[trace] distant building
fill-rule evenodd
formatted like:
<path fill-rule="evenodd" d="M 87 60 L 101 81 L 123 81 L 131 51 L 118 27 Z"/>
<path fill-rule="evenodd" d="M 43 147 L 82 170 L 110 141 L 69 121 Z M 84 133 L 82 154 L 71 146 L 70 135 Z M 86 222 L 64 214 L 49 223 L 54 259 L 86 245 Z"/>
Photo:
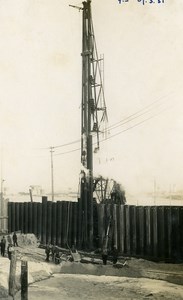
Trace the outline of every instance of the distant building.
<path fill-rule="evenodd" d="M 31 185 L 30 188 L 32 192 L 32 195 L 37 196 L 42 196 L 44 192 L 41 186 L 37 185 Z"/>

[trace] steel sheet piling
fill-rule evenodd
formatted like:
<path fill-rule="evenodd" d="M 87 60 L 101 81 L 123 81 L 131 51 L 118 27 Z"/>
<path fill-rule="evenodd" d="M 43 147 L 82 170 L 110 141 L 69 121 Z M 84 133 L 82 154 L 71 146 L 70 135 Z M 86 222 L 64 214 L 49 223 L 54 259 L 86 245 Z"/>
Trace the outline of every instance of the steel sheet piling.
<path fill-rule="evenodd" d="M 180 259 L 183 260 L 183 207 L 181 207 L 180 210 L 180 219 L 179 217 L 180 221 L 180 225 L 179 229 L 180 235 Z"/>
<path fill-rule="evenodd" d="M 78 228 L 77 224 L 78 225 L 77 221 L 78 217 L 78 205 L 75 201 L 73 204 L 73 244 L 75 247 L 76 249 L 77 245 L 77 234 Z"/>
<path fill-rule="evenodd" d="M 18 231 L 20 229 L 19 222 L 19 203 L 15 203 L 15 217 L 16 215 L 15 220 L 15 231 Z"/>
<path fill-rule="evenodd" d="M 68 218 L 68 202 L 66 201 L 61 202 L 63 203 L 62 218 L 62 245 L 63 247 L 67 247 L 67 230 L 68 226 L 67 222 Z"/>
<path fill-rule="evenodd" d="M 113 246 L 116 246 L 121 254 L 133 255 L 135 256 L 152 258 L 158 260 L 178 261 L 183 259 L 183 207 L 157 206 L 134 206 L 110 204 L 95 204 L 95 221 L 94 240 L 96 248 L 102 248 L 107 233 L 108 236 L 108 251 L 112 250 Z M 42 203 L 20 203 L 8 202 L 8 232 L 21 230 L 22 233 L 35 233 L 44 245 L 48 242 L 55 243 L 59 246 L 64 247 L 70 247 L 74 244 L 77 248 L 82 245 L 82 249 L 89 247 L 88 241 L 84 240 L 84 232 L 81 227 L 81 220 L 78 220 L 81 213 L 80 204 L 76 202 L 60 201 L 56 203 L 47 201 L 47 197 L 43 197 Z"/>
<path fill-rule="evenodd" d="M 19 221 L 21 233 L 24 233 L 24 207 L 23 203 L 19 203 L 19 209 L 20 213 L 19 216 Z"/>
<path fill-rule="evenodd" d="M 153 257 L 156 258 L 158 253 L 158 248 L 157 250 L 158 244 L 158 230 L 157 226 L 158 228 L 157 219 L 157 207 L 153 206 L 155 207 L 152 207 L 152 216 L 153 220 L 152 218 L 153 222 L 152 220 L 153 228 L 153 238 L 152 236 L 153 240 Z"/>
<path fill-rule="evenodd" d="M 78 248 L 81 249 L 82 247 L 82 230 L 83 216 L 82 201 L 82 200 L 80 197 L 78 200 L 78 233 L 77 237 L 78 243 Z"/>
<path fill-rule="evenodd" d="M 37 203 L 37 235 L 40 241 L 42 241 L 42 205 L 41 203 Z"/>
<path fill-rule="evenodd" d="M 150 207 L 145 207 L 145 230 L 146 228 L 145 233 L 145 250 L 146 248 L 145 254 L 149 257 L 153 256 L 152 255 L 151 246 L 151 218 Z"/>
<path fill-rule="evenodd" d="M 56 244 L 57 228 L 57 213 L 56 211 L 57 207 L 57 203 L 52 203 L 52 218 L 51 233 L 51 242 L 52 244 Z"/>
<path fill-rule="evenodd" d="M 130 235 L 130 207 L 127 205 L 125 205 L 125 221 L 126 227 L 125 229 L 126 233 L 125 238 L 126 236 L 125 241 L 125 253 L 129 255 L 130 255 L 131 251 Z"/>
<path fill-rule="evenodd" d="M 179 216 L 179 211 L 178 207 L 173 207 L 171 208 L 172 226 L 172 259 L 175 261 L 180 259 L 180 234 L 179 225 L 180 221 Z"/>
<path fill-rule="evenodd" d="M 8 204 L 8 233 L 12 232 L 12 220 L 11 211 L 12 207 L 11 209 L 12 204 L 10 201 Z"/>
<path fill-rule="evenodd" d="M 119 210 L 119 229 L 120 239 L 119 246 L 119 250 L 123 255 L 125 252 L 125 212 L 124 205 L 120 205 Z"/>
<path fill-rule="evenodd" d="M 104 219 L 104 206 L 105 208 L 104 204 L 100 204 L 97 206 L 98 220 L 98 246 L 101 250 L 103 246 L 103 241 L 105 236 L 105 232 Z"/>
<path fill-rule="evenodd" d="M 28 232 L 28 203 L 24 202 L 24 233 L 27 234 Z"/>
<path fill-rule="evenodd" d="M 138 219 L 139 225 L 138 223 L 139 229 L 139 254 L 143 256 L 144 254 L 144 248 L 145 236 L 145 232 L 144 228 L 145 230 L 144 213 L 144 208 L 143 206 L 139 206 L 138 209 Z"/>
<path fill-rule="evenodd" d="M 51 243 L 51 238 L 52 222 L 52 201 L 48 201 L 47 204 L 47 217 L 46 232 L 46 243 Z"/>
<path fill-rule="evenodd" d="M 47 220 L 47 197 L 42 197 L 42 243 L 45 244 L 46 244 L 47 241 L 46 238 Z"/>
<path fill-rule="evenodd" d="M 37 208 L 38 206 L 37 204 L 39 203 L 33 202 L 32 204 L 33 218 L 33 227 L 32 225 L 33 229 L 33 232 L 37 237 L 38 233 L 38 218 L 37 216 L 38 212 Z"/>
<path fill-rule="evenodd" d="M 71 246 L 72 248 L 72 237 L 73 223 L 73 219 L 72 221 L 73 215 L 73 207 L 72 202 L 68 202 L 67 217 L 67 242 L 70 248 Z"/>
<path fill-rule="evenodd" d="M 11 221 L 12 219 L 11 226 L 11 231 L 14 232 L 15 230 L 15 216 L 16 218 L 15 213 L 15 204 L 16 203 L 12 202 L 11 209 Z"/>
<path fill-rule="evenodd" d="M 113 246 L 117 248 L 118 250 L 118 225 L 117 210 L 117 206 L 115 203 L 113 206 L 113 224 L 114 228 L 113 233 Z"/>
<path fill-rule="evenodd" d="M 164 207 L 160 206 L 161 207 L 157 207 L 157 219 L 158 225 L 157 223 L 158 235 L 158 257 L 162 258 L 162 259 L 164 258 L 165 242 L 165 230 L 164 225 L 165 227 L 164 222 Z"/>
<path fill-rule="evenodd" d="M 171 232 L 172 228 L 171 223 L 171 208 L 168 206 L 164 208 L 165 218 L 165 237 L 166 235 L 165 242 L 165 257 L 166 259 L 170 259 L 171 257 Z"/>
<path fill-rule="evenodd" d="M 137 239 L 136 222 L 136 206 L 130 206 L 130 226 L 131 232 L 130 236 L 131 242 L 131 253 L 134 255 L 136 255 L 137 249 Z"/>
<path fill-rule="evenodd" d="M 33 233 L 33 229 L 32 224 L 33 224 L 32 219 L 32 204 L 30 201 L 28 204 L 28 233 Z"/>
<path fill-rule="evenodd" d="M 56 218 L 57 222 L 56 220 L 57 231 L 56 238 L 56 242 L 58 246 L 61 246 L 62 229 L 62 203 L 61 201 L 57 201 L 57 206 L 56 213 L 57 217 Z"/>

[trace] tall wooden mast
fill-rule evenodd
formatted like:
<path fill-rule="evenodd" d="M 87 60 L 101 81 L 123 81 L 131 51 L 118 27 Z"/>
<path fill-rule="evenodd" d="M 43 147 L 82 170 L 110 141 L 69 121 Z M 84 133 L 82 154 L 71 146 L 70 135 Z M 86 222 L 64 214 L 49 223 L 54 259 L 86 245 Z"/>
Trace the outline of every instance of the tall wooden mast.
<path fill-rule="evenodd" d="M 81 116 L 81 161 L 83 168 L 83 177 L 81 187 L 81 197 L 83 205 L 84 221 L 84 239 L 90 248 L 92 248 L 93 240 L 93 189 L 94 185 L 93 174 L 93 160 L 94 144 L 95 146 L 95 152 L 99 147 L 99 134 L 101 130 L 100 128 L 101 122 L 105 121 L 107 117 L 104 95 L 103 90 L 100 66 L 102 59 L 99 59 L 97 51 L 93 26 L 91 8 L 91 0 L 83 1 L 82 16 L 82 91 Z"/>
<path fill-rule="evenodd" d="M 80 224 L 81 236 L 81 245 L 92 249 L 93 241 L 93 192 L 94 188 L 93 169 L 93 152 L 99 149 L 99 133 L 102 132 L 102 123 L 105 124 L 104 120 L 107 120 L 107 115 L 104 96 L 100 66 L 102 63 L 103 59 L 98 57 L 92 20 L 91 5 L 91 1 L 87 0 L 82 3 L 82 7 L 71 6 L 82 11 L 82 51 L 81 55 L 82 59 L 82 89 L 81 112 L 81 162 L 82 166 L 81 175 L 81 189 L 80 194 L 81 210 L 80 217 L 82 220 Z"/>

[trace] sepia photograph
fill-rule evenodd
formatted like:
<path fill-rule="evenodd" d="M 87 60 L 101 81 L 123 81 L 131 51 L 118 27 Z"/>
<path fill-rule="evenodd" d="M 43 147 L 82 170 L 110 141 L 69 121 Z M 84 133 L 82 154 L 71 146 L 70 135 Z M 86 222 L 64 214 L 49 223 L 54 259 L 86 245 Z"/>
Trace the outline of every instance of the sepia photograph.
<path fill-rule="evenodd" d="M 0 7 L 0 251 L 0 300 L 90 300 L 183 299 L 183 104 L 183 17 L 183 2 L 175 0 L 0 0 Z"/>

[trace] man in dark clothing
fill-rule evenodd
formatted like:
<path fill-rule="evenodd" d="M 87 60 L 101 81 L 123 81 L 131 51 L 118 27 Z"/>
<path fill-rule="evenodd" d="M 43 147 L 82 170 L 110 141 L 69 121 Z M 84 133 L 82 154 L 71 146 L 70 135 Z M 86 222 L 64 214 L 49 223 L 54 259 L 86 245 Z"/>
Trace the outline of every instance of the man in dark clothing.
<path fill-rule="evenodd" d="M 118 257 L 118 252 L 117 247 L 114 247 L 113 252 L 113 265 L 117 263 Z"/>
<path fill-rule="evenodd" d="M 11 257 L 13 251 L 14 253 L 14 249 L 12 244 L 9 244 L 7 248 L 7 251 L 9 260 L 11 260 Z"/>
<path fill-rule="evenodd" d="M 107 263 L 108 255 L 107 249 L 104 249 L 102 253 L 103 266 L 104 265 L 108 264 Z"/>
<path fill-rule="evenodd" d="M 18 248 L 17 237 L 16 232 L 14 232 L 13 237 L 13 241 L 14 247 L 17 246 Z"/>
<path fill-rule="evenodd" d="M 51 253 L 51 246 L 52 245 L 48 244 L 47 243 L 45 251 L 46 255 L 46 261 L 49 261 L 50 251 Z"/>
<path fill-rule="evenodd" d="M 5 252 L 6 240 L 4 236 L 3 237 L 1 240 L 1 254 L 4 258 Z"/>

